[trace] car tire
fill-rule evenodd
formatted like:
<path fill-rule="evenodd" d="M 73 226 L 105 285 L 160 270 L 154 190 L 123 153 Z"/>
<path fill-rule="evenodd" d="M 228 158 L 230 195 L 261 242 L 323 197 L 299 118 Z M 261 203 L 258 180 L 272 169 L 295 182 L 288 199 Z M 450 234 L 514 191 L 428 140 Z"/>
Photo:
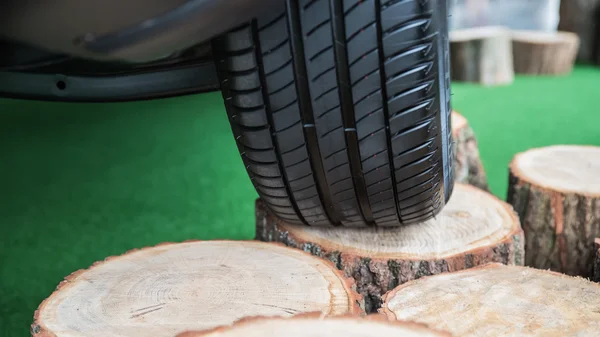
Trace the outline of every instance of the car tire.
<path fill-rule="evenodd" d="M 394 227 L 428 220 L 440 212 L 451 196 L 453 185 L 450 111 L 449 47 L 447 25 L 447 0 L 286 0 L 267 14 L 214 39 L 212 47 L 226 110 L 237 145 L 248 173 L 259 195 L 277 217 L 289 223 L 319 226 L 367 227 L 371 226 Z"/>

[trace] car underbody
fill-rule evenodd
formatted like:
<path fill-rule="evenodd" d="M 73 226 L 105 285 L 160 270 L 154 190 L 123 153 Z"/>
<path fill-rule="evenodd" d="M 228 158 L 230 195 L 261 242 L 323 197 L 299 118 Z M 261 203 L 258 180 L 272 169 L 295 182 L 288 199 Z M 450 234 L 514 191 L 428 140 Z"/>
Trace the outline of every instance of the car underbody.
<path fill-rule="evenodd" d="M 212 39 L 257 15 L 276 0 L 196 0 L 182 1 L 153 0 L 141 2 L 134 0 L 83 1 L 61 0 L 50 3 L 27 1 L 8 0 L 0 4 L 0 72 L 0 96 L 14 98 L 85 102 L 101 102 L 149 99 L 218 90 L 219 86 L 211 48 Z"/>

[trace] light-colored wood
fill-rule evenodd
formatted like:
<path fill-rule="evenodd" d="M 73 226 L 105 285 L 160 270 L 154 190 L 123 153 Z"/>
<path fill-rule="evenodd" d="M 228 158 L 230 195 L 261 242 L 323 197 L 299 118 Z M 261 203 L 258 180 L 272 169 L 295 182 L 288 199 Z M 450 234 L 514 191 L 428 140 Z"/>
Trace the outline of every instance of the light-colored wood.
<path fill-rule="evenodd" d="M 450 45 L 451 75 L 453 81 L 468 82 L 477 83 L 486 86 L 506 85 L 512 83 L 514 79 L 513 58 L 511 36 L 510 30 L 502 27 L 478 27 L 465 29 L 454 30 L 449 33 Z"/>
<path fill-rule="evenodd" d="M 540 187 L 565 193 L 574 193 L 596 197 L 600 197 L 600 147 L 592 146 L 564 145 L 557 145 L 540 148 L 536 148 L 517 154 L 511 164 L 511 168 L 517 176 Z"/>
<path fill-rule="evenodd" d="M 510 165 L 507 199 L 519 215 L 525 234 L 525 264 L 536 268 L 553 270 L 571 275 L 589 277 L 592 272 L 591 267 L 596 251 L 593 240 L 600 235 L 600 147 L 569 145 L 557 145 L 547 147 L 531 149 L 516 155 Z"/>
<path fill-rule="evenodd" d="M 456 184 L 451 198 L 438 217 L 423 223 L 391 228 L 341 228 L 311 227 L 287 224 L 273 216 L 261 201 L 257 201 L 257 225 L 256 236 L 258 240 L 281 242 L 291 247 L 301 249 L 331 261 L 348 276 L 354 278 L 359 291 L 365 298 L 365 305 L 367 312 L 372 312 L 381 306 L 380 296 L 397 285 L 423 276 L 464 269 L 490 262 L 499 262 L 518 265 L 523 263 L 523 233 L 516 215 L 508 205 L 490 194 L 470 185 Z"/>
<path fill-rule="evenodd" d="M 501 264 L 491 264 L 467 270 L 428 277 L 403 284 L 385 295 L 385 300 L 381 312 L 391 319 L 412 320 L 423 323 L 433 328 L 447 331 L 456 336 L 469 337 L 503 337 L 508 336 L 531 337 L 597 337 L 600 330 L 600 285 L 584 279 L 548 271 L 518 266 L 508 266 Z"/>
<path fill-rule="evenodd" d="M 519 74 L 538 75 L 564 75 L 571 72 L 576 59 L 577 53 L 579 48 L 580 40 L 576 34 L 568 32 L 512 31 L 513 49 L 513 61 L 515 73 Z"/>
<path fill-rule="evenodd" d="M 384 315 L 370 315 L 366 317 L 360 317 L 347 315 L 332 317 L 326 317 L 316 314 L 302 314 L 287 318 L 266 318 L 260 317 L 244 319 L 230 326 L 219 327 L 210 331 L 199 332 L 195 331 L 186 332 L 176 337 L 301 337 L 361 337 L 384 336 L 413 337 L 452 337 L 449 333 L 436 330 L 414 322 L 391 321 L 386 319 Z"/>
<path fill-rule="evenodd" d="M 487 181 L 487 177 L 479 152 L 477 139 L 475 133 L 469 124 L 466 118 L 454 110 L 451 115 L 451 119 L 453 136 L 454 141 L 453 145 L 454 157 L 454 177 L 456 182 L 470 184 L 488 192 L 489 186 Z"/>
<path fill-rule="evenodd" d="M 88 269 L 75 272 L 64 280 L 54 293 L 38 307 L 31 330 L 34 337 L 171 337 L 180 332 L 191 330 L 203 330 L 229 324 L 248 316 L 287 316 L 314 311 L 329 315 L 361 313 L 361 298 L 353 289 L 353 282 L 341 274 L 331 263 L 297 250 L 280 245 L 251 241 L 193 241 L 181 243 L 169 243 L 133 251 L 97 263 Z"/>

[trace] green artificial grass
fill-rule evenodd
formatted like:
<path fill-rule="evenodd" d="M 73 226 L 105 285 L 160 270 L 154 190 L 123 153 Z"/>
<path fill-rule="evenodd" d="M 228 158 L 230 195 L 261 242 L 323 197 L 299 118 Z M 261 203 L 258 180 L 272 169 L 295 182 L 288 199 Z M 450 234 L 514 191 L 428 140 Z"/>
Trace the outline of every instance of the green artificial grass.
<path fill-rule="evenodd" d="M 79 104 L 0 100 L 0 285 L 0 335 L 7 337 L 29 337 L 29 325 L 38 304 L 49 295 L 64 277 L 77 269 L 86 268 L 95 261 L 133 249 L 163 242 L 193 239 L 252 239 L 254 235 L 254 191 L 238 155 L 219 93 L 133 103 Z M 512 86 L 490 88 L 454 83 L 453 107 L 468 118 L 478 137 L 482 158 L 493 193 L 504 199 L 507 185 L 507 166 L 513 155 L 528 148 L 554 144 L 600 144 L 600 115 L 598 111 L 600 69 L 579 67 L 570 76 L 559 78 L 518 78 Z"/>

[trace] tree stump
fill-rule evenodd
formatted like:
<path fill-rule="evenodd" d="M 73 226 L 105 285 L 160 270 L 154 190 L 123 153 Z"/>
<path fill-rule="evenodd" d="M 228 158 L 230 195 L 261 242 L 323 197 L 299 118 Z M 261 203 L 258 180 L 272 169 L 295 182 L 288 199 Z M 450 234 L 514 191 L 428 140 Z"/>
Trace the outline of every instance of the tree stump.
<path fill-rule="evenodd" d="M 473 185 L 485 191 L 489 191 L 489 187 L 486 174 L 479 153 L 478 145 L 475 133 L 469 124 L 466 118 L 457 112 L 453 111 L 451 115 L 451 119 L 454 144 L 453 144 L 455 156 L 454 162 L 455 166 L 454 171 L 455 181 L 459 183 L 464 183 Z"/>
<path fill-rule="evenodd" d="M 283 245 L 249 241 L 197 241 L 180 243 L 169 243 L 133 251 L 95 263 L 89 269 L 77 271 L 66 278 L 51 296 L 41 304 L 35 314 L 31 329 L 33 337 L 104 337 L 109 336 L 130 337 L 172 337 L 187 330 L 203 330 L 229 324 L 248 316 L 288 316 L 306 312 L 320 312 L 327 315 L 359 314 L 363 311 L 360 296 L 354 290 L 353 281 L 345 277 L 329 262 Z"/>
<path fill-rule="evenodd" d="M 510 30 L 500 27 L 479 27 L 451 31 L 449 35 L 450 43 L 451 76 L 453 81 L 468 82 L 477 83 L 486 86 L 506 85 L 514 82 L 514 75 L 512 46 Z"/>
<path fill-rule="evenodd" d="M 592 269 L 593 269 L 592 281 L 599 282 L 600 284 L 600 238 L 597 238 L 595 241 L 597 247 L 596 255 L 594 260 Z"/>
<path fill-rule="evenodd" d="M 260 199 L 256 204 L 257 229 L 256 236 L 258 240 L 281 242 L 288 246 L 303 250 L 331 261 L 349 277 L 354 278 L 359 292 L 365 299 L 365 307 L 368 313 L 375 312 L 381 305 L 381 295 L 399 284 L 424 276 L 459 270 L 490 262 L 498 262 L 519 265 L 523 263 L 523 233 L 516 215 L 508 205 L 490 194 L 470 185 L 456 184 L 451 199 L 436 219 L 401 227 L 381 228 L 343 228 L 313 227 L 288 224 L 275 217 Z"/>
<path fill-rule="evenodd" d="M 576 34 L 568 32 L 558 32 L 550 33 L 546 32 L 524 31 L 514 31 L 512 35 L 513 43 L 513 60 L 515 73 L 519 74 L 536 75 L 564 75 L 571 72 L 575 61 L 580 42 L 579 38 Z"/>
<path fill-rule="evenodd" d="M 600 236 L 600 179 L 597 175 L 600 171 L 600 147 L 565 145 L 532 149 L 516 155 L 510 165 L 509 182 L 507 201 L 512 204 L 519 216 L 525 233 L 525 265 L 541 269 L 548 269 L 572 275 L 587 277 L 591 275 L 592 262 L 596 252 L 593 240 Z"/>
<path fill-rule="evenodd" d="M 577 59 L 579 62 L 600 64 L 600 0 L 564 0 L 560 2 L 560 21 L 558 26 L 558 30 L 576 33 L 579 37 L 581 41 Z"/>
<path fill-rule="evenodd" d="M 391 319 L 410 320 L 425 324 L 435 329 L 447 331 L 455 336 L 468 337 L 502 337 L 506 336 L 537 337 L 559 336 L 564 337 L 597 337 L 600 330 L 600 285 L 581 278 L 533 268 L 492 263 L 467 270 L 428 277 L 403 284 L 385 295 L 385 300 L 381 312 Z"/>
<path fill-rule="evenodd" d="M 180 334 L 176 337 L 295 337 L 361 337 L 384 336 L 413 337 L 452 337 L 449 333 L 429 328 L 422 324 L 411 322 L 391 321 L 380 315 L 370 315 L 362 318 L 350 315 L 331 317 L 323 317 L 317 314 L 301 314 L 289 318 L 273 317 L 274 318 L 252 317 L 241 320 L 230 326 L 219 327 L 209 331 L 191 331 Z"/>

